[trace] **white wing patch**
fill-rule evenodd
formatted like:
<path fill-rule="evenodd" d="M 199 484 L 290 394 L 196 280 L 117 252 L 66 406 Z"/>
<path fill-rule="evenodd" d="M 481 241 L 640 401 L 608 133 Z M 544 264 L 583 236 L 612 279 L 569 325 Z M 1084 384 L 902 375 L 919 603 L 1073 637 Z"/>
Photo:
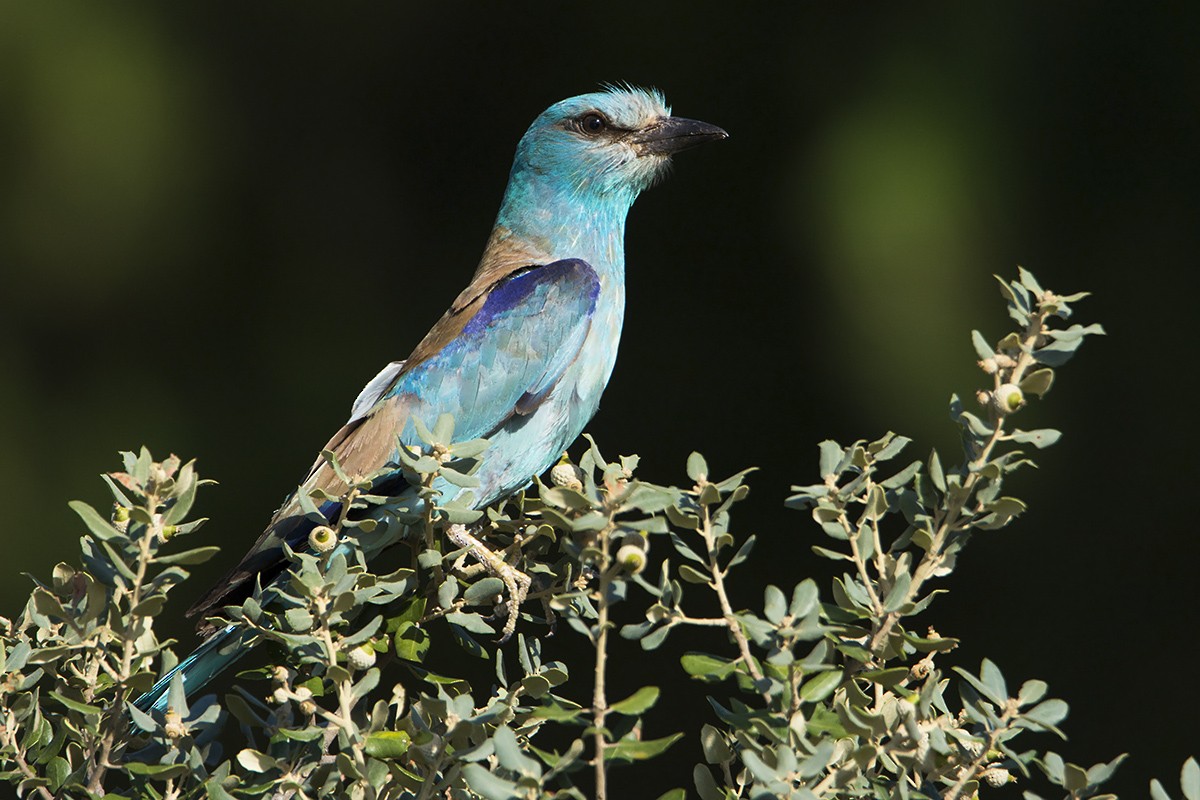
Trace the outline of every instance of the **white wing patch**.
<path fill-rule="evenodd" d="M 352 423 L 366 416 L 371 409 L 391 386 L 395 379 L 403 368 L 406 362 L 402 360 L 393 362 L 384 367 L 376 376 L 369 381 L 359 394 L 352 406 L 350 417 L 347 424 Z"/>

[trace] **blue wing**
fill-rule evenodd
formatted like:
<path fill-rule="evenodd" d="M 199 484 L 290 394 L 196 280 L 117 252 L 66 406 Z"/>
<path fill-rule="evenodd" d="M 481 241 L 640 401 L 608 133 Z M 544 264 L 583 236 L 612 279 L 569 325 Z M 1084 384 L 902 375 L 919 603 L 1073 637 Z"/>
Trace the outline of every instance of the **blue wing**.
<path fill-rule="evenodd" d="M 463 326 L 460 332 L 429 358 L 403 370 L 373 410 L 394 402 L 431 428 L 440 414 L 449 413 L 455 417 L 455 439 L 462 440 L 488 436 L 514 415 L 529 414 L 557 383 L 578 356 L 587 335 L 600 288 L 598 276 L 584 261 L 571 259 L 533 268 L 505 279 L 488 294 L 481 307 Z M 399 435 L 406 444 L 418 443 L 410 420 Z"/>
<path fill-rule="evenodd" d="M 579 354 L 588 333 L 600 288 L 599 275 L 583 260 L 569 259 L 513 271 L 447 313 L 406 361 L 392 363 L 370 382 L 355 402 L 349 422 L 327 443 L 348 474 L 371 474 L 394 462 L 397 438 L 406 444 L 419 444 L 411 418 L 416 417 L 431 429 L 439 415 L 449 413 L 455 417 L 455 440 L 487 437 L 515 416 L 530 414 L 558 383 Z M 234 570 L 188 611 L 189 616 L 204 615 L 249 593 L 254 577 L 265 583 L 284 568 L 282 543 L 302 549 L 313 524 L 305 518 L 294 495 L 277 512 L 270 525 Z M 320 458 L 301 487 L 302 492 L 318 487 L 337 497 L 346 489 Z M 321 510 L 332 519 L 340 507 L 328 502 Z"/>

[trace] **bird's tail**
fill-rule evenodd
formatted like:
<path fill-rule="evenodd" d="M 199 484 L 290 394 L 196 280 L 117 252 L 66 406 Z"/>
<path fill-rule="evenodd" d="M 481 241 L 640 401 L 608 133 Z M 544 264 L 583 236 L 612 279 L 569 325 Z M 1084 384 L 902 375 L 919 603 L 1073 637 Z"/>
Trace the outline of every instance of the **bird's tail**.
<path fill-rule="evenodd" d="M 181 676 L 186 695 L 191 696 L 217 675 L 231 665 L 247 651 L 246 642 L 250 632 L 233 625 L 228 625 L 212 635 L 135 701 L 134 705 L 144 713 L 152 710 L 166 711 L 171 683 L 177 674 Z"/>

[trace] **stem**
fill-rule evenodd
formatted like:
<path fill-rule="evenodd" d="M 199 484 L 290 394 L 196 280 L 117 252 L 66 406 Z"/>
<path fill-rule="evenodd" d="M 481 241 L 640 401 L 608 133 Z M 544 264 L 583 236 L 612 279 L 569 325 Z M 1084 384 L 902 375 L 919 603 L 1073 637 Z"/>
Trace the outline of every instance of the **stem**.
<path fill-rule="evenodd" d="M 871 580 L 864 560 L 857 542 L 857 531 L 852 528 L 844 509 L 839 514 L 839 519 L 847 535 L 853 560 L 869 597 L 874 614 L 878 616 L 883 614 L 883 605 L 875 588 L 875 581 Z M 864 487 L 864 491 L 869 503 L 874 484 L 868 479 Z M 879 579 L 883 581 L 884 575 L 883 570 L 879 569 Z M 878 553 L 878 545 L 876 545 L 876 553 Z"/>
<path fill-rule="evenodd" d="M 117 744 L 117 734 L 124 726 L 124 715 L 123 704 L 125 692 L 125 683 L 132 673 L 136 644 L 141 632 L 146 626 L 146 617 L 139 617 L 130 619 L 130 624 L 125 630 L 120 667 L 115 696 L 107 714 L 104 732 L 98 750 L 93 751 L 93 768 L 86 790 L 94 794 L 100 794 L 109 764 L 110 757 Z M 161 533 L 161 527 L 153 522 L 146 525 L 146 531 L 138 542 L 139 550 L 135 576 L 129 595 L 129 610 L 136 608 L 141 603 L 141 592 L 151 557 L 151 541 Z M 153 520 L 159 507 L 158 495 L 147 493 L 145 508 Z"/>
<path fill-rule="evenodd" d="M 0 725 L 0 736 L 6 746 L 10 746 L 13 751 L 13 759 L 23 774 L 28 778 L 38 777 L 34 771 L 25 760 L 23 752 L 16 740 L 15 724 Z M 55 800 L 54 796 L 45 786 L 38 786 L 37 791 L 38 796 L 47 800 Z M 9 714 L 9 721 L 13 718 Z"/>
<path fill-rule="evenodd" d="M 981 766 L 985 765 L 989 759 L 989 753 L 993 751 L 999 738 L 1008 728 L 1007 724 L 1011 718 L 1012 712 L 1007 710 L 1001 718 L 1001 725 L 989 732 L 988 741 L 977 756 L 966 766 L 960 771 L 958 780 L 944 796 L 942 800 L 957 800 L 968 782 L 975 778 Z"/>
<path fill-rule="evenodd" d="M 749 643 L 740 625 L 735 617 L 724 583 L 724 573 L 717 562 L 717 548 L 708 507 L 701 506 L 701 525 L 700 532 L 705 539 L 709 570 L 712 580 L 712 585 L 717 595 L 726 625 L 738 646 L 742 661 L 746 664 L 747 670 L 756 682 L 763 680 L 763 675 L 750 651 Z"/>
<path fill-rule="evenodd" d="M 600 537 L 601 562 L 602 568 L 599 578 L 599 596 L 597 604 L 597 629 L 592 712 L 594 729 L 593 736 L 594 751 L 595 795 L 596 800 L 608 800 L 605 758 L 606 740 L 605 724 L 608 708 L 606 693 L 606 670 L 609 621 L 609 589 L 611 582 L 609 529 L 605 528 Z"/>
<path fill-rule="evenodd" d="M 925 581 L 932 577 L 943 561 L 943 551 L 952 532 L 958 529 L 961 513 L 980 478 L 980 472 L 970 469 L 968 464 L 968 474 L 964 477 L 959 491 L 948 503 L 944 513 L 938 516 L 935 531 L 930 548 L 915 570 L 907 596 L 910 601 L 917 596 Z M 1036 363 L 1031 353 L 1043 331 L 1048 314 L 1039 311 L 1032 318 L 1026 330 L 1017 362 L 1003 382 L 1019 384 L 1025 372 Z M 993 430 L 992 435 L 969 463 L 985 464 L 997 444 L 1004 439 L 1003 418 L 993 410 L 990 414 Z M 889 612 L 878 625 L 868 647 L 872 653 L 877 654 L 901 615 L 897 612 Z M 998 370 L 994 380 L 997 387 L 1001 384 L 1001 374 Z"/>

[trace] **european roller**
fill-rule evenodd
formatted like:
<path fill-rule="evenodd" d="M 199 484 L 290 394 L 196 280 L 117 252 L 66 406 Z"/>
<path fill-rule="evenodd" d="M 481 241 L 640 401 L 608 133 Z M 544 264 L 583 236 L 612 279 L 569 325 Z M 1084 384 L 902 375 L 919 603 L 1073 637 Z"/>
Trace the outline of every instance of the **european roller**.
<path fill-rule="evenodd" d="M 397 463 L 398 446 L 420 446 L 413 419 L 431 428 L 442 413 L 454 416 L 456 442 L 484 437 L 491 443 L 480 457 L 473 503 L 478 509 L 516 491 L 552 465 L 595 414 L 614 367 L 624 315 L 624 235 L 627 213 L 638 195 L 663 175 L 672 154 L 728 135 L 711 124 L 672 116 L 660 93 L 621 86 L 562 100 L 538 116 L 519 142 L 500 210 L 472 280 L 406 359 L 385 367 L 358 396 L 349 419 L 327 443 L 347 475 L 373 475 Z M 342 497 L 348 488 L 324 459 L 317 460 L 296 492 L 276 513 L 264 532 L 238 565 L 187 612 L 204 620 L 286 573 L 285 542 L 292 550 L 307 551 L 313 524 L 301 508 L 297 495 L 323 489 L 326 497 Z M 180 673 L 186 693 L 192 693 L 243 654 L 247 638 L 242 628 L 200 623 L 207 640 L 135 703 L 142 709 L 165 709 L 171 678 Z M 480 543 L 459 527 L 454 539 L 460 546 L 479 547 Z M 332 521 L 341 509 L 337 503 L 327 502 L 319 509 Z M 520 597 L 511 597 L 509 634 Z"/>

